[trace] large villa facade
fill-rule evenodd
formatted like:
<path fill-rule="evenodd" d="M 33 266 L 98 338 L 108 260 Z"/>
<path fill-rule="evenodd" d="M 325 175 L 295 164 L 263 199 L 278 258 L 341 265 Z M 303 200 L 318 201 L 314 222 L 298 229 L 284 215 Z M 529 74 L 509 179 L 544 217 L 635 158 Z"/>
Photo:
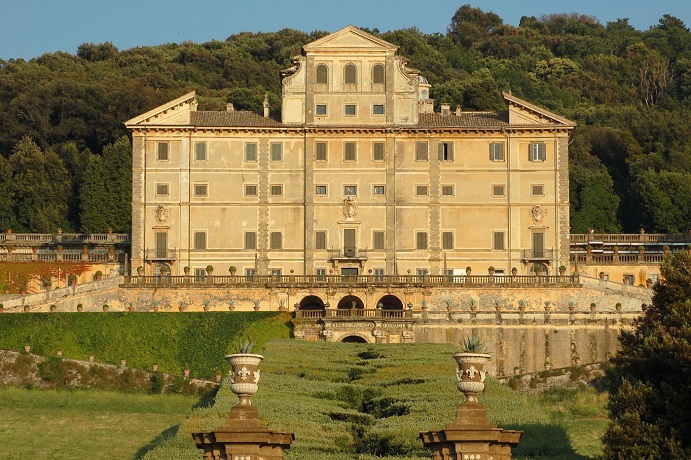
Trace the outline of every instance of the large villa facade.
<path fill-rule="evenodd" d="M 271 118 L 267 103 L 263 115 L 242 111 L 198 111 L 194 91 L 126 122 L 133 135 L 133 196 L 132 267 L 141 267 L 142 274 L 157 274 L 168 268 L 173 275 L 202 274 L 209 265 L 217 275 L 227 274 L 232 265 L 240 275 L 465 275 L 467 266 L 476 274 L 486 274 L 489 268 L 508 275 L 514 266 L 520 275 L 531 275 L 537 267 L 550 274 L 570 264 L 569 225 L 568 144 L 575 123 L 505 93 L 506 111 L 469 113 L 451 101 L 435 113 L 428 81 L 401 57 L 396 46 L 350 26 L 305 46 L 293 67 L 282 72 L 282 121 Z"/>

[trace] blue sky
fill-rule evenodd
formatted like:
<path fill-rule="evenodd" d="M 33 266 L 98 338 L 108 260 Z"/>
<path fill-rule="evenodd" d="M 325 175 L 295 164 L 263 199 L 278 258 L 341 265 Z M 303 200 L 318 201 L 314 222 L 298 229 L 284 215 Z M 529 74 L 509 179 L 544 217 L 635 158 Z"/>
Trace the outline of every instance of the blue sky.
<path fill-rule="evenodd" d="M 266 32 L 289 28 L 305 31 L 320 30 L 335 31 L 349 24 L 386 31 L 415 26 L 424 32 L 445 32 L 455 11 L 464 3 L 497 13 L 507 24 L 518 25 L 521 17 L 573 12 L 595 16 L 603 23 L 621 18 L 629 18 L 631 24 L 641 31 L 655 25 L 665 12 L 680 18 L 687 26 L 691 26 L 691 0 L 573 0 L 569 2 L 550 0 L 478 0 L 474 1 L 434 0 L 350 0 L 344 1 L 322 0 L 195 0 L 139 1 L 127 0 L 0 0 L 0 59 L 20 58 L 29 59 L 47 52 L 62 51 L 74 53 L 79 45 L 87 42 L 98 43 L 109 41 L 120 49 L 184 41 L 203 42 L 215 39 L 223 40 L 232 34 L 243 31 Z"/>

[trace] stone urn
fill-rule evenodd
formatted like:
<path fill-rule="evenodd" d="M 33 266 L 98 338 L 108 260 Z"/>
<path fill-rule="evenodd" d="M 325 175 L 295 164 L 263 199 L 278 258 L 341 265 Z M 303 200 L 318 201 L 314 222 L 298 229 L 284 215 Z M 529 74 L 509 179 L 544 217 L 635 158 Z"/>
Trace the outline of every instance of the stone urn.
<path fill-rule="evenodd" d="M 258 384 L 260 377 L 260 372 L 258 369 L 260 362 L 264 359 L 263 355 L 244 353 L 226 355 L 226 361 L 230 364 L 232 369 L 230 375 L 231 387 L 231 391 L 239 397 L 238 406 L 251 405 L 250 397 L 258 391 Z"/>
<path fill-rule="evenodd" d="M 453 356 L 459 367 L 456 373 L 458 389 L 467 397 L 464 404 L 477 403 L 477 395 L 484 390 L 486 373 L 484 370 L 484 364 L 489 361 L 490 355 L 484 353 L 468 352 L 462 352 Z"/>

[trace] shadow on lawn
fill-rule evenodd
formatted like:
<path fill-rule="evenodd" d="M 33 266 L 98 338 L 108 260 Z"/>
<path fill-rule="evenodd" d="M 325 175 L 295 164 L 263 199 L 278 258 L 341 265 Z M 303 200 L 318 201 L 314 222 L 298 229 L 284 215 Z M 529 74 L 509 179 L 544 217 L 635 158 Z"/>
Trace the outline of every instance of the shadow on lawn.
<path fill-rule="evenodd" d="M 165 440 L 173 438 L 177 435 L 179 428 L 179 424 L 168 428 L 162 432 L 151 441 L 137 451 L 135 459 L 142 459 L 147 453 L 155 448 Z M 201 396 L 199 400 L 192 406 L 192 409 L 211 407 L 214 403 L 215 398 L 220 386 L 217 386 L 209 392 Z"/>
<path fill-rule="evenodd" d="M 591 457 L 584 456 L 577 453 L 573 450 L 565 430 L 561 427 L 553 425 L 527 424 L 523 425 L 506 426 L 505 429 L 519 430 L 524 432 L 520 442 L 517 448 L 513 449 L 513 458 L 518 459 L 545 460 L 549 459 L 570 460 L 590 460 Z"/>

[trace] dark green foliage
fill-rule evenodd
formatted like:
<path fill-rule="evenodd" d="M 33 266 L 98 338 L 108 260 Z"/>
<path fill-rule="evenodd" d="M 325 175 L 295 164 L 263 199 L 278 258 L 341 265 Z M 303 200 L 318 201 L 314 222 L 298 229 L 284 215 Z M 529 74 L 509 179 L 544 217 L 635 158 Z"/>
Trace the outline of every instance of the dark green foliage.
<path fill-rule="evenodd" d="M 0 315 L 0 348 L 20 350 L 24 344 L 31 344 L 33 353 L 41 355 L 52 355 L 58 349 L 63 350 L 65 358 L 86 359 L 89 354 L 94 354 L 99 362 L 117 364 L 124 358 L 129 366 L 134 368 L 149 369 L 153 363 L 157 363 L 161 372 L 181 374 L 183 369 L 190 369 L 192 375 L 212 379 L 217 369 L 226 370 L 225 356 L 229 345 L 236 335 L 240 335 L 256 322 L 276 316 L 276 312 L 232 312 L 180 313 L 172 315 L 149 313 L 110 312 L 98 313 L 72 314 L 68 313 Z"/>
<path fill-rule="evenodd" d="M 665 258 L 661 267 L 662 281 L 654 286 L 653 303 L 642 317 L 635 322 L 635 331 L 623 333 L 620 339 L 621 350 L 613 360 L 613 364 L 608 374 L 611 395 L 609 405 L 611 424 L 604 438 L 606 459 L 637 458 L 660 459 L 664 458 L 685 459 L 691 458 L 691 254 L 685 251 L 675 253 Z"/>

